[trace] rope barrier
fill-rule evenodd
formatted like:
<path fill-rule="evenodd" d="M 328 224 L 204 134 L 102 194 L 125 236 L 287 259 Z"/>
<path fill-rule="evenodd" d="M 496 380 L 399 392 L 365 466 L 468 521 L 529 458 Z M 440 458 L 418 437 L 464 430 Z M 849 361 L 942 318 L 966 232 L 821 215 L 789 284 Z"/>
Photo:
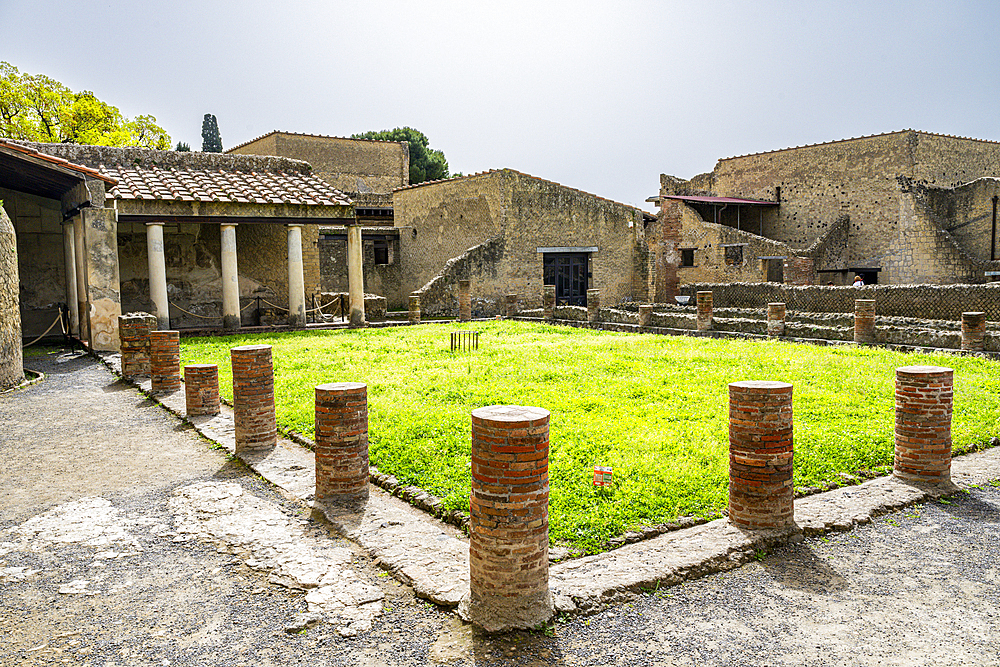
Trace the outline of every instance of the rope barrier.
<path fill-rule="evenodd" d="M 45 332 L 32 341 L 24 345 L 22 345 L 22 349 L 25 349 L 38 342 L 48 334 L 54 327 L 56 323 L 62 323 L 62 313 L 58 313 L 57 317 Z M 65 332 L 64 328 L 62 332 L 65 336 Z"/>
<path fill-rule="evenodd" d="M 241 312 L 241 313 L 245 311 L 256 303 L 255 301 L 251 301 L 239 311 Z"/>
<path fill-rule="evenodd" d="M 266 304 L 272 307 L 283 311 L 288 312 L 288 309 L 284 307 L 274 304 L 270 302 L 265 299 L 261 298 L 261 301 Z"/>
<path fill-rule="evenodd" d="M 174 307 L 178 310 L 189 315 L 202 319 L 222 319 L 222 316 L 203 316 L 189 311 L 179 306 L 170 300 L 169 304 Z"/>

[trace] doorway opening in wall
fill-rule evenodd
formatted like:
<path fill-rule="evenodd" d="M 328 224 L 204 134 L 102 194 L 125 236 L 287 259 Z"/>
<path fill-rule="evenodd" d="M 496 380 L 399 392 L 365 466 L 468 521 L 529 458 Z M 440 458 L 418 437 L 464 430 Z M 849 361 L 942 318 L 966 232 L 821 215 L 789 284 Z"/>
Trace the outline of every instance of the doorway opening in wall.
<path fill-rule="evenodd" d="M 544 253 L 543 258 L 543 272 L 544 284 L 556 285 L 556 301 L 558 305 L 569 305 L 586 306 L 586 294 L 589 284 L 588 253 Z"/>
<path fill-rule="evenodd" d="M 762 274 L 765 282 L 784 283 L 783 273 L 783 269 L 785 257 L 780 257 L 760 257 L 761 263 Z"/>
<path fill-rule="evenodd" d="M 851 267 L 849 270 L 851 282 L 855 276 L 861 276 L 865 285 L 874 285 L 879 284 L 878 275 L 882 268 L 866 267 Z"/>

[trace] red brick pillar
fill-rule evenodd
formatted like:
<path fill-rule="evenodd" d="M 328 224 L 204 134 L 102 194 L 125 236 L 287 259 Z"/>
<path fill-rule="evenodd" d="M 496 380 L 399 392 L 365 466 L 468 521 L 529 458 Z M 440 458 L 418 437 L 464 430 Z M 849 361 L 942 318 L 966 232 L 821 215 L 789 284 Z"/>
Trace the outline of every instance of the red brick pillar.
<path fill-rule="evenodd" d="M 730 481 L 729 488 L 729 520 L 738 527 L 750 529 L 784 528 L 794 523 L 792 384 L 773 381 L 744 381 L 729 384 Z"/>
<path fill-rule="evenodd" d="M 586 293 L 587 299 L 588 322 L 595 323 L 600 321 L 600 289 L 588 289 Z"/>
<path fill-rule="evenodd" d="M 414 293 L 409 296 L 409 322 L 412 324 L 418 324 L 421 322 L 421 318 L 420 295 L 415 293 Z"/>
<path fill-rule="evenodd" d="M 189 364 L 184 367 L 184 374 L 186 409 L 187 416 L 204 415 L 217 415 L 220 411 L 220 403 L 218 373 L 218 366 L 214 364 Z"/>
<path fill-rule="evenodd" d="M 315 386 L 315 428 L 316 500 L 344 503 L 365 503 L 369 494 L 369 459 L 367 385 L 363 383 L 341 382 Z"/>
<path fill-rule="evenodd" d="M 986 314 L 983 312 L 962 312 L 962 332 L 961 349 L 964 350 L 981 352 L 984 351 L 984 345 L 986 326 Z"/>
<path fill-rule="evenodd" d="M 952 450 L 951 428 L 953 395 L 953 370 L 945 367 L 927 366 L 908 366 L 896 368 L 895 413 L 895 442 L 894 475 L 904 479 L 938 484 L 950 481 Z"/>
<path fill-rule="evenodd" d="M 507 294 L 505 297 L 505 317 L 512 318 L 518 315 L 518 294 Z"/>
<path fill-rule="evenodd" d="M 233 383 L 236 454 L 265 450 L 275 447 L 277 440 L 273 380 L 272 349 L 270 345 L 248 345 L 231 348 Z"/>
<path fill-rule="evenodd" d="M 710 291 L 698 291 L 696 297 L 697 310 L 696 323 L 697 330 L 702 331 L 707 331 L 712 329 L 713 321 L 713 293 Z"/>
<path fill-rule="evenodd" d="M 459 615 L 490 632 L 533 627 L 550 619 L 554 611 L 548 584 L 548 481 L 549 411 L 534 407 L 493 405 L 472 411 L 472 487 L 470 501 L 470 593 L 459 605 Z"/>
<path fill-rule="evenodd" d="M 767 324 L 767 334 L 770 336 L 783 336 L 785 332 L 786 307 L 785 303 L 769 303 L 767 314 L 768 319 Z"/>
<path fill-rule="evenodd" d="M 150 342 L 151 392 L 165 394 L 172 393 L 180 389 L 181 382 L 179 360 L 179 332 L 175 330 L 166 330 L 162 331 L 150 331 Z"/>
<path fill-rule="evenodd" d="M 857 299 L 855 302 L 855 317 L 854 340 L 857 343 L 871 344 L 875 342 L 875 300 Z"/>
<path fill-rule="evenodd" d="M 467 322 L 471 320 L 471 284 L 469 280 L 458 280 L 459 296 L 459 321 Z"/>
<path fill-rule="evenodd" d="M 650 327 L 651 323 L 653 306 L 652 304 L 641 304 L 639 307 L 639 321 L 640 327 Z"/>
<path fill-rule="evenodd" d="M 149 333 L 156 329 L 157 321 L 155 316 L 145 313 L 131 313 L 118 317 L 120 339 L 121 343 L 121 360 L 122 376 L 129 377 L 151 374 Z"/>
<path fill-rule="evenodd" d="M 556 300 L 556 285 L 543 285 L 543 317 L 547 320 L 554 320 L 554 311 Z"/>

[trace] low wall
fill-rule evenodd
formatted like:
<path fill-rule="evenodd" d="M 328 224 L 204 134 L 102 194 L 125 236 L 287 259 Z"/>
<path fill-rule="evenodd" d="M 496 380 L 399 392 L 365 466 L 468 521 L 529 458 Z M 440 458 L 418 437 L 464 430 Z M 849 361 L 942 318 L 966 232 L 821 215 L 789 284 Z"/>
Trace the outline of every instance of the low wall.
<path fill-rule="evenodd" d="M 422 315 L 427 316 L 458 315 L 458 280 L 472 280 L 472 317 L 487 317 L 503 313 L 502 293 L 485 297 L 477 293 L 485 283 L 492 282 L 496 279 L 498 265 L 504 254 L 505 242 L 503 237 L 497 237 L 470 249 L 461 255 L 448 261 L 438 274 L 415 293 L 420 295 Z"/>

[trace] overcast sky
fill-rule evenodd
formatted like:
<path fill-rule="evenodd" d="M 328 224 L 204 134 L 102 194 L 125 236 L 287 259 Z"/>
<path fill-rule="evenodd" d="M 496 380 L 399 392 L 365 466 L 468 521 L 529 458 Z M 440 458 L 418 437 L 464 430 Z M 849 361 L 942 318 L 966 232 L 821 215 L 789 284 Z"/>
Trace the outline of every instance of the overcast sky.
<path fill-rule="evenodd" d="M 652 211 L 644 200 L 657 192 L 660 172 L 687 178 L 712 169 L 717 158 L 909 128 L 1000 141 L 1000 2 L 778 1 L 548 2 L 544 0 L 487 2 L 345 2 L 314 0 L 215 2 L 211 0 L 57 2 L 52 0 L 0 0 L 0 57 L 26 72 L 50 75 L 75 91 L 89 90 L 130 117 L 151 113 L 173 138 L 200 149 L 202 115 L 215 113 L 226 149 L 274 130 L 341 136 L 408 125 L 425 132 L 432 147 L 443 150 L 453 173 L 509 167 Z"/>

